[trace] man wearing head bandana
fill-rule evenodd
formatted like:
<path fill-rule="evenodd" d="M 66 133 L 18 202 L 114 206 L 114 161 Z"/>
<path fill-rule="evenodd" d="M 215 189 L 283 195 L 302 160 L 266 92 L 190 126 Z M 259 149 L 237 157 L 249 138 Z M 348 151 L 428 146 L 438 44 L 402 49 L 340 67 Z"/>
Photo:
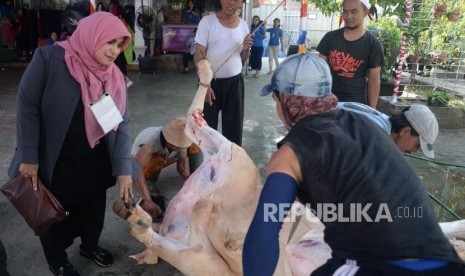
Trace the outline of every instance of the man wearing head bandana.
<path fill-rule="evenodd" d="M 12 178 L 20 173 L 31 178 L 35 187 L 38 177 L 70 214 L 66 219 L 54 225 L 40 237 L 47 262 L 53 275 L 80 275 L 68 261 L 66 250 L 77 236 L 81 238 L 80 254 L 101 266 L 108 266 L 112 264 L 113 258 L 110 252 L 98 246 L 99 238 L 103 228 L 105 212 L 107 188 L 119 182 L 119 196 L 126 201 L 132 196 L 131 164 L 129 122 L 129 118 L 124 77 L 114 63 L 118 54 L 126 48 L 130 41 L 130 34 L 120 19 L 107 12 L 98 12 L 81 20 L 70 39 L 56 44 L 38 49 L 24 74 L 19 87 L 17 114 L 17 148 L 8 173 Z M 113 105 L 111 116 L 112 123 L 107 129 L 98 114 L 93 112 L 92 106 L 97 103 L 102 103 L 102 98 Z"/>
<path fill-rule="evenodd" d="M 260 196 L 256 212 L 246 236 L 243 252 L 244 275 L 273 275 L 279 255 L 278 236 L 283 220 L 291 205 L 297 197 L 309 210 L 313 210 L 324 225 L 324 240 L 331 247 L 332 256 L 324 265 L 312 272 L 312 275 L 464 275 L 464 266 L 439 227 L 431 202 L 421 182 L 389 136 L 371 120 L 354 112 L 337 109 L 337 98 L 331 93 L 332 79 L 329 67 L 323 59 L 309 55 L 292 55 L 282 62 L 273 75 L 271 83 L 263 88 L 261 95 L 273 94 L 278 115 L 290 131 L 279 144 L 279 149 L 272 157 L 267 168 L 268 175 Z M 421 216 L 399 216 L 398 209 L 421 210 Z M 270 210 L 281 210 L 276 213 Z"/>

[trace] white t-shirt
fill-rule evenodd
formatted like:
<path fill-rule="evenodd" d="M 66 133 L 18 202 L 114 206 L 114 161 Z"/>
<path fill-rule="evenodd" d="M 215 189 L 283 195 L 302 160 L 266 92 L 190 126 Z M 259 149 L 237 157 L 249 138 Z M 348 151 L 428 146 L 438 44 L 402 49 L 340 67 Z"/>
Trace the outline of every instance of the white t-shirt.
<path fill-rule="evenodd" d="M 132 146 L 131 154 L 134 158 L 135 156 L 139 150 L 139 149 L 142 144 L 146 144 L 150 145 L 152 149 L 152 153 L 156 153 L 160 151 L 162 147 L 160 140 L 160 136 L 162 129 L 162 127 L 148 127 L 141 131 L 136 137 L 134 142 Z"/>
<path fill-rule="evenodd" d="M 162 132 L 163 127 L 148 127 L 140 132 L 136 137 L 131 150 L 131 154 L 134 158 L 142 144 L 146 144 L 150 145 L 153 154 L 158 153 L 163 155 L 168 158 L 178 158 L 179 151 L 186 151 L 186 148 L 182 148 L 178 151 L 169 151 L 168 148 L 162 146 L 160 139 L 160 136 Z"/>
<path fill-rule="evenodd" d="M 247 24 L 244 20 L 240 19 L 239 25 L 235 28 L 226 28 L 220 23 L 215 13 L 207 16 L 203 17 L 199 23 L 196 34 L 195 42 L 207 48 L 207 56 L 206 57 L 211 64 L 212 70 L 215 74 L 215 78 L 228 78 L 239 74 L 242 70 L 242 62 L 240 54 L 242 48 L 241 46 L 245 37 L 249 32 Z M 234 51 L 236 53 L 216 72 L 217 70 Z"/>

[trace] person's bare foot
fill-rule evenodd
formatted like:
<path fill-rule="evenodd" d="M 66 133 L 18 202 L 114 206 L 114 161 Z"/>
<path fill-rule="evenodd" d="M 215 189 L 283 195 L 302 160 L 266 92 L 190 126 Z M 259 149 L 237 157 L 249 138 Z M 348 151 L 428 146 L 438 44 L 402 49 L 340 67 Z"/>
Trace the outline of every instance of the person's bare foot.
<path fill-rule="evenodd" d="M 274 73 L 274 70 L 271 70 L 266 74 L 270 75 Z"/>

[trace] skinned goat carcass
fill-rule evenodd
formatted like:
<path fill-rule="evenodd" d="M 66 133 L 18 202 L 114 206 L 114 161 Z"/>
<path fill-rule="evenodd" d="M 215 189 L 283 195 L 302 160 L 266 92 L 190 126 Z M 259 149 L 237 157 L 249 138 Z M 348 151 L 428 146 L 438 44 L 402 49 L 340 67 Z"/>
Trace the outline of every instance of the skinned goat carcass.
<path fill-rule="evenodd" d="M 186 135 L 200 147 L 202 152 L 204 161 L 186 181 L 181 189 L 170 202 L 166 210 L 162 224 L 158 234 L 149 227 L 151 221 L 150 217 L 143 214 L 143 210 L 138 206 L 132 207 L 128 221 L 131 226 L 131 234 L 147 246 L 147 250 L 135 257 L 139 263 L 155 263 L 159 256 L 187 275 L 242 275 L 242 266 L 241 259 L 243 242 L 251 220 L 254 214 L 261 186 L 258 171 L 253 162 L 243 149 L 229 141 L 217 131 L 209 127 L 202 116 L 204 99 L 208 88 L 200 85 L 197 93 L 189 109 L 187 118 Z M 200 83 L 211 83 L 212 73 L 209 64 L 205 59 L 199 62 Z M 126 217 L 124 208 L 120 204 L 115 211 L 121 216 Z"/>
<path fill-rule="evenodd" d="M 207 87 L 200 85 L 188 113 L 188 118 L 185 134 L 201 148 L 204 158 L 202 165 L 192 174 L 168 205 L 164 219 L 158 233 L 151 228 L 152 218 L 138 205 L 125 206 L 115 201 L 114 211 L 121 217 L 128 221 L 131 234 L 148 248 L 134 257 L 139 264 L 156 264 L 159 256 L 186 275 L 242 275 L 242 251 L 244 240 L 256 208 L 261 188 L 258 170 L 253 162 L 243 149 L 229 141 L 217 131 L 209 127 L 201 115 Z M 304 216 L 297 217 L 291 212 L 289 221 L 284 222 L 280 235 L 280 256 L 274 275 L 307 275 L 326 262 L 331 255 L 331 250 L 323 238 L 324 225 L 317 218 L 309 219 Z M 453 236 L 464 236 L 465 220 L 441 225 L 444 232 Z M 208 61 L 202 59 L 198 64 L 200 83 L 210 83 L 212 74 Z M 458 249 L 464 250 L 458 242 L 454 246 Z"/>

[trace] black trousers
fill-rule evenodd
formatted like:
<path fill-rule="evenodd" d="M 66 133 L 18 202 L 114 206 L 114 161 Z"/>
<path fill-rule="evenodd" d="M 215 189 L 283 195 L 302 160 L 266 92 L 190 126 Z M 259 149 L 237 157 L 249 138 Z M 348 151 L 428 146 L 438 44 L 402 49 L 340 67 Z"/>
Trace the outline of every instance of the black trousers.
<path fill-rule="evenodd" d="M 183 68 L 187 68 L 188 66 L 188 64 L 189 60 L 193 60 L 193 56 L 195 55 L 191 55 L 191 54 L 187 52 L 183 54 Z"/>
<path fill-rule="evenodd" d="M 252 48 L 251 46 L 251 51 L 249 61 L 250 59 L 250 66 L 252 70 L 261 70 L 262 66 L 262 58 L 264 49 L 263 47 L 259 47 L 253 46 Z"/>
<path fill-rule="evenodd" d="M 66 250 L 73 242 L 74 238 L 81 237 L 81 248 L 88 252 L 93 251 L 97 246 L 103 227 L 105 214 L 106 200 L 106 192 L 101 192 L 94 197 L 88 197 L 78 203 L 67 205 L 62 202 L 63 207 L 69 212 L 69 217 L 57 224 L 53 226 L 45 233 L 39 236 L 40 238 L 46 259 L 49 265 L 56 267 L 65 264 L 68 260 Z"/>
<path fill-rule="evenodd" d="M 219 113 L 221 110 L 222 122 L 222 132 L 225 137 L 232 142 L 240 146 L 241 146 L 242 141 L 244 110 L 244 82 L 241 74 L 228 78 L 214 78 L 211 83 L 211 86 L 215 94 L 216 100 L 214 100 L 212 106 L 206 103 L 204 105 L 204 117 L 210 127 L 217 129 Z"/>
<path fill-rule="evenodd" d="M 414 271 L 402 268 L 386 262 L 380 261 L 378 262 L 362 262 L 358 264 L 359 268 L 355 275 L 356 276 L 405 276 L 433 276 L 454 275 L 458 276 L 465 275 L 465 265 L 460 263 L 455 263 L 449 262 L 446 266 L 426 271 Z M 340 267 L 345 264 L 345 260 L 331 258 L 323 265 L 314 271 L 311 275 L 314 276 L 323 276 L 332 275 Z"/>

